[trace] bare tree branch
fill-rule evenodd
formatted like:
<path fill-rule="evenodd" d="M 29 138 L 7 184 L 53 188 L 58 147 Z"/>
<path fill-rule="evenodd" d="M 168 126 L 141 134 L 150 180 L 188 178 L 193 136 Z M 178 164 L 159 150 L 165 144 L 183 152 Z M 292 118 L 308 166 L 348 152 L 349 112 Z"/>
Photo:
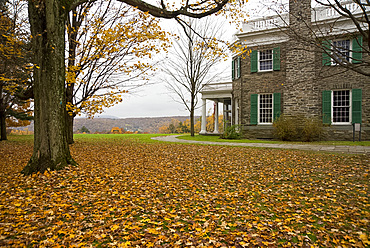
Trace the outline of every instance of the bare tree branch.
<path fill-rule="evenodd" d="M 194 111 L 197 107 L 199 93 L 205 85 L 220 79 L 223 71 L 216 72 L 215 69 L 222 57 L 222 53 L 226 52 L 223 48 L 217 47 L 213 44 L 207 43 L 205 37 L 212 37 L 217 40 L 221 40 L 222 30 L 220 23 L 211 24 L 211 21 L 208 19 L 200 21 L 190 19 L 186 21 L 180 20 L 182 35 L 179 39 L 174 41 L 174 46 L 171 52 L 171 56 L 166 59 L 166 63 L 162 66 L 162 70 L 166 76 L 162 80 L 166 82 L 168 90 L 174 94 L 174 100 L 183 104 L 190 113 L 191 131 L 191 135 L 194 135 Z M 219 43 L 218 46 L 224 46 L 224 43 Z"/>

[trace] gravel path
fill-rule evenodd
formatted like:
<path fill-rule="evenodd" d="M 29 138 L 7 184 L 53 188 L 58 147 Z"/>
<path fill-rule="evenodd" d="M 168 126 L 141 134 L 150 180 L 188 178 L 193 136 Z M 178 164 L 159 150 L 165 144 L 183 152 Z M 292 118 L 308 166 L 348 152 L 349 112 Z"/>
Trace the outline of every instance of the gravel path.
<path fill-rule="evenodd" d="M 328 145 L 294 144 L 280 144 L 258 143 L 245 143 L 223 142 L 196 141 L 180 139 L 176 138 L 181 135 L 173 135 L 171 136 L 165 136 L 153 137 L 152 139 L 161 141 L 172 142 L 186 143 L 197 144 L 222 145 L 233 146 L 256 147 L 267 148 L 292 149 L 311 151 L 315 151 L 334 152 L 338 153 L 359 154 L 370 154 L 370 146 L 354 146 L 332 145 Z"/>

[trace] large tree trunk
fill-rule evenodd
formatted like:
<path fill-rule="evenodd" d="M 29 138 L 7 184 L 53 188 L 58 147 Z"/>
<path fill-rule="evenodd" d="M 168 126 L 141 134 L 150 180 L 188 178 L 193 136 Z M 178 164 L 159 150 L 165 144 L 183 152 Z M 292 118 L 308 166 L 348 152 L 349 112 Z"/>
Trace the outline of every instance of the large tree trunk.
<path fill-rule="evenodd" d="M 5 118 L 6 120 L 5 107 L 3 102 L 4 100 L 2 99 L 3 87 L 1 83 L 0 86 L 0 141 L 3 140 L 7 140 L 6 127 Z"/>
<path fill-rule="evenodd" d="M 0 127 L 1 131 L 0 140 L 7 140 L 6 125 L 6 121 L 5 123 L 6 119 L 5 112 L 1 110 L 0 111 Z"/>
<path fill-rule="evenodd" d="M 35 1 L 29 1 L 29 16 L 31 28 L 33 52 L 35 57 L 34 60 L 36 67 L 34 75 L 34 122 L 35 126 L 34 133 L 34 147 L 33 154 L 30 160 L 23 170 L 23 174 L 30 174 L 36 172 L 42 172 L 48 169 L 54 170 L 63 168 L 68 164 L 74 163 L 69 151 L 66 137 L 65 124 L 66 109 L 65 78 L 65 63 L 64 59 L 65 45 L 65 20 L 68 7 L 62 5 L 69 1 L 51 0 Z"/>

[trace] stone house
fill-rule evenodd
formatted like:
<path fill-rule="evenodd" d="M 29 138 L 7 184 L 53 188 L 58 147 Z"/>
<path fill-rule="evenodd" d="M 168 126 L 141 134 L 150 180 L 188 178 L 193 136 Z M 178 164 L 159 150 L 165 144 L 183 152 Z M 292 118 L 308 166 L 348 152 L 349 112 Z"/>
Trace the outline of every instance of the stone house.
<path fill-rule="evenodd" d="M 289 14 L 268 17 L 250 21 L 244 24 L 242 32 L 236 34 L 237 41 L 251 49 L 249 56 L 234 56 L 232 62 L 232 82 L 221 84 L 216 88 L 212 85 L 207 85 L 202 92 L 203 106 L 203 115 L 205 111 L 205 99 L 224 103 L 224 117 L 226 110 L 229 115 L 230 124 L 239 124 L 243 132 L 243 136 L 247 138 L 273 138 L 273 121 L 282 114 L 297 117 L 302 116 L 321 119 L 325 125 L 324 130 L 324 139 L 331 140 L 352 140 L 355 133 L 357 139 L 360 132 L 353 132 L 355 123 L 361 124 L 361 140 L 370 140 L 370 77 L 361 74 L 337 65 L 335 61 L 308 41 L 313 40 L 327 47 L 333 46 L 338 47 L 343 58 L 354 64 L 370 60 L 369 54 L 362 52 L 363 37 L 359 35 L 356 28 L 351 20 L 339 17 L 332 9 L 326 7 L 312 8 L 309 0 L 296 1 L 289 0 Z M 350 1 L 346 5 L 356 11 L 354 3 Z M 300 38 L 293 35 L 298 33 Z M 200 133 L 204 133 L 203 127 Z M 305 42 L 304 37 L 308 37 Z"/>

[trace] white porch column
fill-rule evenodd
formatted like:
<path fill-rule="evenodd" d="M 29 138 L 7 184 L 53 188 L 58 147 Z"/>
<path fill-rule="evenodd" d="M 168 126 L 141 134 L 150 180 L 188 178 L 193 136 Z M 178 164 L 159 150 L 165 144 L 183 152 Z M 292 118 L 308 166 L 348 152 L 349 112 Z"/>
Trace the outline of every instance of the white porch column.
<path fill-rule="evenodd" d="M 219 129 L 218 126 L 219 113 L 218 106 L 218 101 L 214 101 L 215 105 L 214 104 L 215 110 L 214 109 L 215 113 L 215 114 L 214 118 L 215 116 L 214 125 L 214 129 L 213 133 L 217 134 L 219 133 L 218 130 Z"/>
<path fill-rule="evenodd" d="M 203 103 L 202 104 L 202 113 L 201 126 L 201 130 L 199 134 L 206 134 L 206 117 L 207 119 L 206 114 L 206 99 L 202 99 Z"/>

